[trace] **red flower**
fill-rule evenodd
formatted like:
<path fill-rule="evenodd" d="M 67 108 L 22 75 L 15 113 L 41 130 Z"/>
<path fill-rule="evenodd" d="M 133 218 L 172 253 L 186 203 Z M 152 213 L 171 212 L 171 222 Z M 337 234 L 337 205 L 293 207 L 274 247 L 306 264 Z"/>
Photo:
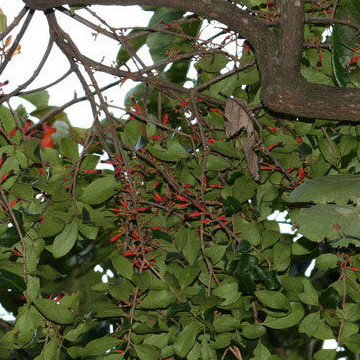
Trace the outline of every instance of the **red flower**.
<path fill-rule="evenodd" d="M 11 130 L 9 134 L 11 137 L 15 135 L 15 134 L 18 130 L 18 127 L 15 127 L 15 128 Z"/>
<path fill-rule="evenodd" d="M 135 250 L 130 250 L 130 251 L 123 253 L 122 256 L 126 257 L 136 255 L 136 254 Z"/>
<path fill-rule="evenodd" d="M 187 201 L 187 200 L 184 196 L 180 195 L 176 195 L 176 198 L 179 200 L 183 201 Z"/>
<path fill-rule="evenodd" d="M 217 113 L 222 113 L 220 109 L 214 108 L 209 108 L 209 111 Z"/>
<path fill-rule="evenodd" d="M 28 120 L 25 122 L 24 131 L 27 132 L 29 128 L 32 123 L 30 120 Z"/>
<path fill-rule="evenodd" d="M 111 243 L 115 242 L 116 240 L 120 238 L 121 234 L 118 234 L 114 236 L 108 241 Z"/>
<path fill-rule="evenodd" d="M 165 112 L 164 116 L 163 117 L 163 124 L 167 124 L 169 119 L 169 112 Z"/>
<path fill-rule="evenodd" d="M 54 146 L 54 142 L 52 138 L 51 139 L 51 135 L 57 131 L 57 130 L 50 125 L 48 124 L 43 124 L 42 127 L 44 131 L 44 134 L 42 140 L 41 138 L 40 146 L 43 147 L 52 147 Z"/>
<path fill-rule="evenodd" d="M 201 215 L 201 212 L 194 212 L 190 214 L 189 213 L 188 217 L 196 217 Z"/>

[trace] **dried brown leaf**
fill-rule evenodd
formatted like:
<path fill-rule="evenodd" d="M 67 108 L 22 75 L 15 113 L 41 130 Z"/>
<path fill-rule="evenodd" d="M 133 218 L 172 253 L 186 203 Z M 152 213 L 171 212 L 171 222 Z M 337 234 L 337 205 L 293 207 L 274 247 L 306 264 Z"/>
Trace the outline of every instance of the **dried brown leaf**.
<path fill-rule="evenodd" d="M 226 103 L 225 112 L 225 116 L 227 121 L 225 123 L 225 128 L 226 138 L 228 139 L 234 136 L 239 133 L 243 129 L 245 129 L 247 134 L 247 140 L 243 144 L 243 148 L 248 168 L 250 173 L 256 182 L 260 179 L 259 172 L 259 160 L 257 155 L 255 151 L 253 150 L 256 143 L 254 128 L 251 117 L 248 113 L 239 103 L 232 99 L 228 99 Z"/>
<path fill-rule="evenodd" d="M 226 138 L 228 139 L 234 136 L 240 132 L 243 128 L 248 129 L 250 123 L 252 127 L 251 119 L 249 115 L 243 107 L 238 103 L 232 99 L 227 99 L 225 109 L 225 115 L 224 113 L 226 119 L 225 124 L 225 128 Z"/>

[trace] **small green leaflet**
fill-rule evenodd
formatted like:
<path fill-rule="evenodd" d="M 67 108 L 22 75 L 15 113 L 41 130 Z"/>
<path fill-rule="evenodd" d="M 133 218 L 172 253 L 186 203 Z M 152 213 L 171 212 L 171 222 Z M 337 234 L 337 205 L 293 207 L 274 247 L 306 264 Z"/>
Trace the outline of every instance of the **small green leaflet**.
<path fill-rule="evenodd" d="M 190 155 L 185 149 L 182 145 L 179 144 L 177 140 L 169 140 L 167 143 L 167 147 L 165 148 L 162 147 L 158 144 L 152 145 L 148 145 L 147 148 L 150 152 L 153 155 L 157 158 L 163 161 L 176 162 L 180 160 L 189 156 Z"/>
<path fill-rule="evenodd" d="M 77 221 L 72 221 L 70 224 L 66 225 L 62 232 L 58 235 L 55 238 L 52 248 L 52 252 L 55 258 L 58 258 L 63 256 L 67 254 L 73 247 L 77 239 L 78 233 L 78 226 L 76 222 Z"/>
<path fill-rule="evenodd" d="M 273 317 L 268 315 L 262 325 L 264 325 L 273 329 L 286 329 L 291 327 L 295 325 L 300 322 L 304 315 L 304 310 L 303 306 L 299 303 L 295 302 L 291 302 L 290 304 L 291 308 L 291 312 L 287 315 L 283 317 Z"/>
<path fill-rule="evenodd" d="M 43 298 L 41 299 L 37 299 L 33 301 L 36 307 L 43 316 L 50 320 L 60 324 L 71 324 L 74 319 L 74 314 L 66 308 L 60 304 L 56 304 L 53 300 Z"/>
<path fill-rule="evenodd" d="M 120 187 L 120 183 L 116 182 L 115 178 L 112 176 L 108 176 L 96 179 L 87 186 L 84 190 L 81 196 L 81 200 L 88 204 L 92 205 L 96 205 L 101 203 L 113 196 Z"/>
<path fill-rule="evenodd" d="M 290 305 L 288 299 L 280 292 L 276 291 L 262 290 L 258 290 L 260 291 L 255 291 L 255 296 L 265 305 L 275 309 L 288 310 Z"/>

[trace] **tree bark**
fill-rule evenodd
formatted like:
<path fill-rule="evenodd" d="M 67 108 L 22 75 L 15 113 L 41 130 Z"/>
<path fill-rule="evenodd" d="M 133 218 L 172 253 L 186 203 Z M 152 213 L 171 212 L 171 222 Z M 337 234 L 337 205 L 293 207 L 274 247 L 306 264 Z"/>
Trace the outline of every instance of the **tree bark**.
<path fill-rule="evenodd" d="M 28 7 L 39 10 L 45 10 L 68 4 L 79 5 L 148 5 L 160 7 L 164 6 L 174 8 L 179 8 L 196 13 L 211 20 L 217 20 L 249 41 L 255 52 L 262 83 L 261 93 L 263 104 L 272 111 L 300 118 L 317 118 L 344 121 L 360 122 L 360 89 L 335 87 L 310 83 L 303 78 L 300 73 L 300 63 L 302 51 L 304 24 L 304 0 L 282 0 L 282 7 L 281 20 L 277 32 L 269 28 L 269 24 L 266 20 L 258 19 L 245 10 L 225 0 L 74 0 L 23 0 Z M 99 71 L 106 71 L 105 67 Z"/>

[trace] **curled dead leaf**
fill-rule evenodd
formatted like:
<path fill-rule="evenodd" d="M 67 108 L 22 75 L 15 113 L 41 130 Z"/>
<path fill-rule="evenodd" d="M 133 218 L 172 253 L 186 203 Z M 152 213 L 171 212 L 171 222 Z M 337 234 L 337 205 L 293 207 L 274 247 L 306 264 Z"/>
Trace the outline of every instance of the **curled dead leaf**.
<path fill-rule="evenodd" d="M 225 131 L 227 139 L 231 138 L 238 134 L 242 129 L 245 129 L 247 136 L 247 140 L 243 144 L 243 148 L 245 155 L 246 160 L 249 171 L 255 181 L 258 181 L 260 177 L 259 174 L 259 161 L 258 156 L 254 150 L 256 142 L 253 123 L 250 115 L 239 102 L 233 99 L 229 99 L 226 101 L 225 112 Z"/>

